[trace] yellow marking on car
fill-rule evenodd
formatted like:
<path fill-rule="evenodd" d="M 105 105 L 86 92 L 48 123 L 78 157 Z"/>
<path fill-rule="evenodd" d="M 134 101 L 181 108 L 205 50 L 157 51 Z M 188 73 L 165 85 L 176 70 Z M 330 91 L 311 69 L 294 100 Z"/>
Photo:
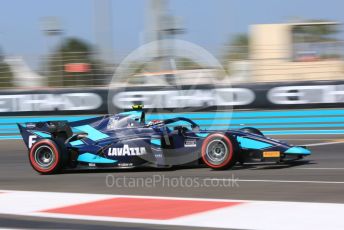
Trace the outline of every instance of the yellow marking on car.
<path fill-rule="evenodd" d="M 267 151 L 263 152 L 263 157 L 265 158 L 276 157 L 280 157 L 280 152 L 278 151 Z"/>

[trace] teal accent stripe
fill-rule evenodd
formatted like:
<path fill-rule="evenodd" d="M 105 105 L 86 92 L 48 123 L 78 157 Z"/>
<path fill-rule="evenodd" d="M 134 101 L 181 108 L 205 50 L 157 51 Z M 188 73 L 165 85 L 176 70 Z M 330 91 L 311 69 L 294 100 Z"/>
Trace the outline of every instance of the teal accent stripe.
<path fill-rule="evenodd" d="M 71 122 L 95 117 L 95 116 L 86 115 L 88 116 L 80 115 L 78 115 L 80 116 L 51 116 L 31 117 L 12 117 L 0 118 L 0 134 L 6 134 L 4 135 L 0 135 L 0 140 L 11 139 L 21 139 L 21 136 L 17 135 L 12 136 L 10 135 L 5 135 L 8 134 L 19 134 L 19 130 L 16 123 L 21 123 L 34 122 L 45 121 L 62 120 L 66 120 Z M 46 134 L 45 137 L 47 137 Z"/>
<path fill-rule="evenodd" d="M 255 140 L 248 138 L 238 136 L 237 139 L 239 143 L 242 148 L 253 149 L 262 149 L 267 148 L 271 146 L 271 144 L 270 144 L 256 140 Z"/>
<path fill-rule="evenodd" d="M 318 110 L 287 110 L 267 111 L 257 111 L 249 112 L 251 111 L 243 112 L 234 112 L 233 114 L 233 118 L 250 117 L 279 117 L 283 116 L 290 117 L 295 117 L 295 116 L 299 117 L 320 116 L 332 116 L 344 115 L 344 110 L 339 110 L 333 109 L 325 110 L 322 109 Z"/>
<path fill-rule="evenodd" d="M 337 116 L 344 115 L 344 109 L 313 109 L 311 110 L 287 110 L 265 111 L 234 111 L 234 113 L 228 112 L 219 112 L 197 113 L 190 113 L 168 114 L 152 114 L 147 116 L 147 119 L 172 118 L 176 116 L 184 116 L 190 118 L 200 118 L 204 119 L 223 118 L 242 118 L 249 117 L 247 118 L 266 117 L 279 117 L 284 116 L 288 117 L 295 116 L 301 117 L 318 116 Z M 89 115 L 78 115 L 76 116 L 50 116 L 28 117 L 12 117 L 0 118 L 0 123 L 4 124 L 34 122 L 53 120 L 62 120 L 75 121 L 79 120 L 93 118 L 97 116 Z"/>
<path fill-rule="evenodd" d="M 80 130 L 80 131 L 88 133 L 88 138 L 94 141 L 100 140 L 103 139 L 108 138 L 109 136 L 97 130 L 89 125 L 85 125 L 81 126 L 78 126 L 73 128 Z"/>
<path fill-rule="evenodd" d="M 219 126 L 211 125 L 201 125 L 202 130 L 203 129 L 210 130 L 219 130 L 234 129 L 238 129 L 243 128 L 249 126 L 254 126 L 255 128 L 262 129 L 275 129 L 296 128 L 342 128 L 344 127 L 344 123 L 340 124 L 336 123 L 326 124 L 321 124 L 315 123 L 313 124 L 286 124 L 266 125 L 252 125 L 248 124 L 242 125 L 217 125 Z M 19 130 L 17 128 L 12 130 L 8 129 L 2 129 L 2 127 L 0 124 L 0 134 L 19 134 Z M 73 132 L 79 132 L 79 130 L 72 128 Z"/>
<path fill-rule="evenodd" d="M 57 120 L 78 121 L 79 120 L 91 118 L 96 117 L 94 116 L 42 116 L 40 117 L 16 117 L 4 118 L 0 118 L 0 123 L 3 124 L 24 123 L 31 122 L 54 121 L 55 120 Z"/>
<path fill-rule="evenodd" d="M 17 125 L 15 124 L 11 125 L 0 125 L 1 129 L 17 129 Z"/>
<path fill-rule="evenodd" d="M 19 132 L 18 128 L 17 130 L 0 130 L 0 134 L 18 134 Z"/>
<path fill-rule="evenodd" d="M 117 160 L 113 160 L 101 157 L 100 156 L 89 153 L 84 153 L 80 155 L 79 154 L 77 161 L 85 162 L 90 163 L 113 163 L 117 162 Z"/>
<path fill-rule="evenodd" d="M 44 138 L 50 138 L 51 136 L 51 134 L 46 133 L 38 131 L 34 131 L 35 134 L 40 136 Z"/>
<path fill-rule="evenodd" d="M 342 117 L 316 117 L 308 118 L 310 117 L 304 118 L 276 118 L 244 119 L 220 120 L 200 120 L 194 119 L 193 121 L 200 125 L 212 125 L 219 124 L 219 125 L 228 123 L 229 124 L 239 125 L 242 124 L 271 124 L 278 123 L 276 124 L 287 123 L 309 123 L 314 122 L 312 123 L 321 122 L 331 123 L 338 122 L 344 122 L 344 116 Z"/>
<path fill-rule="evenodd" d="M 344 115 L 344 110 L 332 109 L 316 109 L 314 110 L 287 110 L 265 111 L 247 111 L 243 112 L 239 111 L 234 111 L 233 113 L 229 112 L 221 112 L 199 113 L 189 113 L 167 114 L 152 114 L 147 116 L 148 119 L 172 118 L 176 116 L 183 116 L 189 118 L 195 119 L 199 118 L 203 119 L 224 118 L 245 118 L 268 117 L 283 117 L 281 116 L 290 117 L 297 117 L 320 116 L 335 116 Z"/>
<path fill-rule="evenodd" d="M 80 140 L 76 140 L 76 141 L 69 142 L 69 144 L 71 144 L 73 146 L 83 145 L 85 143 Z"/>
<path fill-rule="evenodd" d="M 141 116 L 142 111 L 127 111 L 129 112 L 125 112 L 119 113 L 122 115 L 138 116 Z"/>
<path fill-rule="evenodd" d="M 159 139 L 151 139 L 150 143 L 156 145 L 161 146 L 161 140 Z"/>
<path fill-rule="evenodd" d="M 308 155 L 312 153 L 307 149 L 297 146 L 295 146 L 290 148 L 286 151 L 285 152 L 285 153 L 290 154 L 297 154 Z"/>
<path fill-rule="evenodd" d="M 22 139 L 22 137 L 17 135 L 8 135 L 10 136 L 6 135 L 6 136 L 1 135 L 0 138 L 0 140 L 13 140 Z"/>
<path fill-rule="evenodd" d="M 206 137 L 210 134 L 208 133 L 196 133 L 197 136 L 202 137 Z"/>
<path fill-rule="evenodd" d="M 286 125 L 282 124 L 270 125 L 254 125 L 255 128 L 261 129 L 265 129 L 286 128 L 329 128 L 344 127 L 344 124 L 340 124 L 336 123 L 332 124 L 320 124 L 314 123 L 316 124 L 304 124 Z M 250 124 L 246 124 L 248 125 L 240 125 L 242 126 L 234 125 L 235 126 L 229 125 L 218 126 L 208 125 L 203 125 L 200 127 L 207 129 L 230 129 L 228 128 L 234 129 L 238 129 L 250 126 Z"/>
<path fill-rule="evenodd" d="M 340 128 L 344 127 L 344 124 L 310 124 L 306 125 L 302 124 L 298 125 L 255 125 L 245 124 L 247 125 L 237 126 L 228 125 L 220 126 L 213 126 L 203 125 L 202 124 L 201 129 L 210 130 L 221 130 L 234 129 L 238 129 L 246 127 L 254 127 L 260 129 L 275 129 L 280 128 L 278 129 L 293 128 Z"/>
<path fill-rule="evenodd" d="M 296 110 L 284 110 L 262 111 L 244 111 L 224 112 L 190 113 L 166 114 L 148 114 L 146 120 L 172 118 L 178 116 L 182 116 L 193 119 L 196 123 L 200 124 L 202 129 L 215 130 L 215 129 L 222 130 L 230 128 L 236 129 L 248 126 L 252 126 L 263 130 L 266 134 L 273 135 L 306 134 L 344 134 L 341 130 L 336 131 L 330 130 L 326 130 L 326 128 L 336 128 L 343 129 L 344 125 L 344 109 L 307 109 L 303 110 L 300 109 Z M 35 116 L 25 117 L 21 116 L 11 117 L 0 117 L 0 140 L 3 140 L 7 138 L 12 139 L 18 138 L 19 131 L 15 123 L 37 122 L 39 121 L 60 120 L 75 121 L 85 119 L 93 118 L 97 115 L 78 115 L 74 116 Z M 314 130 L 302 130 L 308 128 L 314 128 L 325 129 L 320 131 Z M 276 131 L 264 130 L 265 129 L 280 129 Z M 296 130 L 282 130 L 285 129 L 289 129 L 293 128 Z"/>
<path fill-rule="evenodd" d="M 298 135 L 315 134 L 344 134 L 344 130 L 279 130 L 277 131 L 263 131 L 262 130 L 263 134 L 270 135 Z"/>

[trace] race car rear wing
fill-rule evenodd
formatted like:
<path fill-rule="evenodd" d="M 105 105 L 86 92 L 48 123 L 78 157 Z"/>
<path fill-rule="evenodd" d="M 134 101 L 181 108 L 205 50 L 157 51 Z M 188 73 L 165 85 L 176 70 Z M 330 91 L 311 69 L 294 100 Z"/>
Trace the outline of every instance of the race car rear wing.
<path fill-rule="evenodd" d="M 29 150 L 31 147 L 37 140 L 45 138 L 60 138 L 65 140 L 73 135 L 73 133 L 68 121 L 47 121 L 45 122 L 31 122 L 23 124 L 17 124 L 21 135 L 25 144 L 26 145 Z"/>

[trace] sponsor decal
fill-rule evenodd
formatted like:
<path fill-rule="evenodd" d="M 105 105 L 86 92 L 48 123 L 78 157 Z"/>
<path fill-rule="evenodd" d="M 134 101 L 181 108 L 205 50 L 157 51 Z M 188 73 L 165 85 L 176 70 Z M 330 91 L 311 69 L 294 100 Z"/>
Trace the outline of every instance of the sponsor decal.
<path fill-rule="evenodd" d="M 154 154 L 155 158 L 163 158 L 163 154 L 161 153 L 156 153 Z"/>
<path fill-rule="evenodd" d="M 284 105 L 293 104 L 312 104 L 317 103 L 315 104 L 330 103 L 342 103 L 344 98 L 344 85 L 306 85 L 304 86 L 289 86 L 275 87 L 269 90 L 267 94 L 269 101 L 275 104 L 286 104 Z"/>
<path fill-rule="evenodd" d="M 119 163 L 118 166 L 121 167 L 132 167 L 133 165 L 133 163 Z"/>
<path fill-rule="evenodd" d="M 122 148 L 109 148 L 108 151 L 108 156 L 138 156 L 143 155 L 147 153 L 145 147 L 128 147 L 130 146 L 125 144 Z"/>
<path fill-rule="evenodd" d="M 265 158 L 274 157 L 280 157 L 280 152 L 278 151 L 264 151 L 263 154 L 264 159 Z"/>
<path fill-rule="evenodd" d="M 26 126 L 26 128 L 34 128 L 37 126 L 33 123 L 27 123 Z"/>
<path fill-rule="evenodd" d="M 255 87 L 245 88 L 246 87 L 230 88 L 196 89 L 190 90 L 143 90 L 120 92 L 113 96 L 112 102 L 115 107 L 122 109 L 130 109 L 130 105 L 138 102 L 145 104 L 145 108 L 153 109 L 156 108 L 174 108 L 197 107 L 218 106 L 238 106 L 249 107 L 253 104 L 259 107 L 272 107 L 275 105 L 298 105 L 319 104 L 344 103 L 344 84 L 335 84 L 333 85 L 308 85 L 280 86 L 276 85 L 275 87 L 267 86 L 259 90 Z M 185 100 L 186 97 L 190 100 Z"/>
<path fill-rule="evenodd" d="M 196 140 L 185 140 L 184 145 L 184 147 L 196 147 Z"/>
<path fill-rule="evenodd" d="M 37 136 L 35 135 L 30 135 L 28 139 L 28 144 L 29 150 L 32 146 L 36 141 Z"/>
<path fill-rule="evenodd" d="M 143 103 L 147 109 L 155 109 L 160 108 L 173 109 L 190 107 L 195 108 L 205 108 L 215 106 L 235 106 L 245 108 L 289 108 L 289 106 L 295 106 L 300 107 L 315 104 L 320 107 L 329 106 L 333 107 L 338 106 L 338 103 L 344 103 L 344 86 L 343 81 L 339 81 L 332 84 L 313 84 L 309 82 L 297 85 L 281 85 L 278 83 L 274 83 L 267 85 L 236 85 L 234 88 L 226 87 L 195 89 L 182 89 L 178 90 L 170 89 L 157 89 L 150 87 L 139 87 L 134 90 L 114 93 L 108 101 L 106 97 L 107 93 L 107 89 L 98 89 L 96 92 L 93 88 L 88 92 L 77 92 L 73 90 L 56 91 L 49 93 L 43 90 L 41 94 L 36 91 L 28 91 L 22 94 L 16 91 L 0 95 L 0 113 L 19 113 L 47 111 L 55 112 L 62 115 L 65 110 L 72 114 L 76 114 L 86 110 L 92 113 L 108 113 L 105 109 L 107 103 L 116 112 L 125 109 L 131 109 L 132 104 Z M 111 129 L 113 124 L 111 122 L 108 128 Z"/>
<path fill-rule="evenodd" d="M 252 103 L 255 99 L 255 94 L 251 89 L 241 88 L 220 88 L 216 89 L 204 89 L 182 90 L 171 90 L 139 91 L 120 92 L 114 95 L 112 99 L 113 104 L 118 108 L 125 109 L 130 109 L 132 104 L 139 102 L 145 105 L 145 108 L 176 108 L 193 107 L 216 106 L 222 106 L 247 105 Z M 187 96 L 188 100 L 184 100 Z"/>
<path fill-rule="evenodd" d="M 102 105 L 103 101 L 100 95 L 93 93 L 65 93 L 63 94 L 29 94 L 7 95 L 0 95 L 0 112 L 12 112 L 35 111 L 58 111 L 89 110 L 93 110 L 97 109 Z"/>

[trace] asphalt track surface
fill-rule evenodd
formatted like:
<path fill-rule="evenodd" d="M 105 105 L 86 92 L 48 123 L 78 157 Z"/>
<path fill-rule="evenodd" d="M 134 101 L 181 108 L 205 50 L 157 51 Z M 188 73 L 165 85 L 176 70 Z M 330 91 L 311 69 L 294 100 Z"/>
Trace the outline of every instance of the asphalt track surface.
<path fill-rule="evenodd" d="M 208 168 L 195 168 L 149 169 L 81 171 L 67 172 L 56 175 L 43 176 L 36 173 L 29 164 L 25 147 L 21 140 L 0 140 L 0 189 L 9 190 L 42 191 L 87 193 L 112 194 L 139 195 L 161 196 L 234 199 L 247 200 L 264 200 L 287 201 L 316 202 L 344 203 L 344 135 L 295 135 L 293 136 L 273 136 L 277 139 L 282 139 L 296 145 L 310 145 L 313 154 L 297 164 L 283 165 L 272 164 L 235 166 L 232 170 L 222 171 L 215 171 Z M 116 229 L 171 229 L 171 227 L 117 223 L 110 223 L 81 221 L 32 218 L 15 216 L 0 216 L 0 227 L 16 228 L 67 229 L 102 229 L 110 226 Z M 146 186 L 127 184 L 131 180 L 140 181 L 139 178 L 156 180 L 154 186 Z M 185 183 L 186 178 L 199 182 L 190 185 Z M 231 180 L 231 183 L 224 185 L 224 180 Z M 176 183 L 172 184 L 173 179 Z"/>

